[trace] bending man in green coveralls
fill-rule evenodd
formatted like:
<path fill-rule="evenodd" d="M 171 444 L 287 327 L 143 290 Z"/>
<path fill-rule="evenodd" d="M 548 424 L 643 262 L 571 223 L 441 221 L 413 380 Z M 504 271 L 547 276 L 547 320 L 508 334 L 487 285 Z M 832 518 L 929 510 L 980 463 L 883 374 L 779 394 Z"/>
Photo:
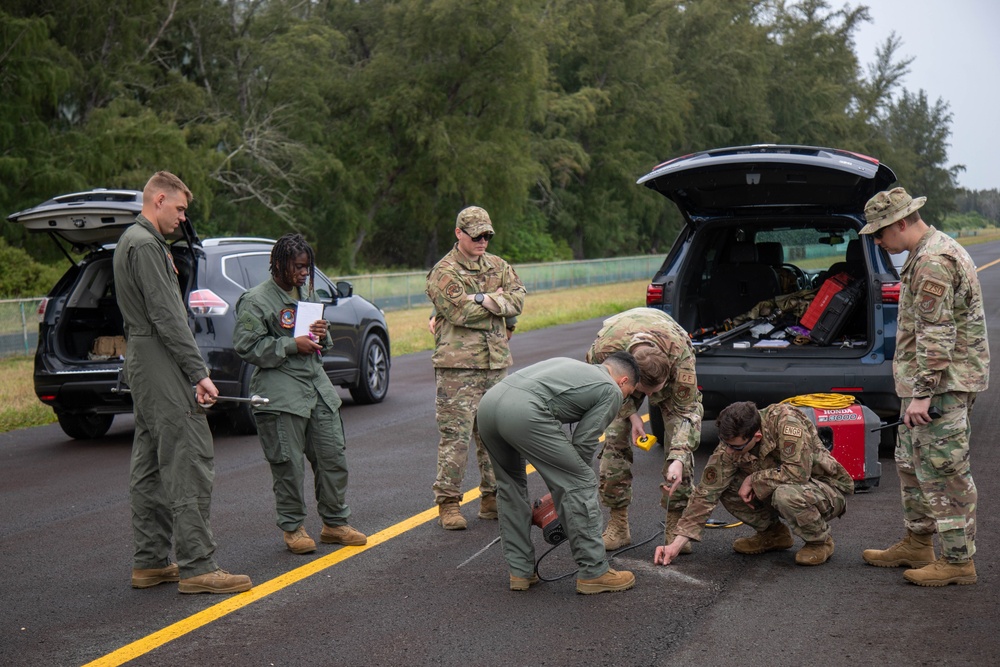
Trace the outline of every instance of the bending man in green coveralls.
<path fill-rule="evenodd" d="M 343 428 L 339 410 L 342 403 L 324 370 L 321 351 L 332 346 L 327 322 L 321 319 L 310 323 L 309 333 L 293 337 L 299 301 L 315 301 L 313 290 L 315 267 L 312 249 L 301 234 L 286 234 L 277 241 L 272 249 L 270 266 L 271 278 L 243 294 L 236 303 L 237 325 L 234 330 L 234 347 L 244 360 L 257 366 L 251 378 L 251 392 L 270 398 L 269 404 L 253 408 L 263 451 L 271 469 L 277 509 L 277 525 L 283 530 L 286 547 L 295 554 L 315 552 L 316 545 L 303 526 L 307 510 L 303 493 L 304 459 L 308 459 L 314 472 L 316 500 L 323 524 L 321 542 L 357 546 L 366 544 L 367 537 L 347 524 L 350 512 L 345 499 L 348 476 Z"/>
<path fill-rule="evenodd" d="M 597 366 L 566 358 L 555 358 L 534 364 L 508 377 L 489 389 L 480 401 L 477 419 L 479 432 L 496 474 L 500 530 L 504 554 L 510 570 L 510 590 L 526 590 L 537 581 L 533 545 L 530 537 L 532 510 L 527 493 L 525 459 L 537 469 L 551 492 L 578 568 L 577 592 L 585 594 L 627 590 L 635 584 L 632 572 L 610 570 L 601 534 L 602 516 L 598 502 L 597 478 L 591 464 L 599 444 L 599 438 L 618 412 L 625 397 L 634 393 L 640 372 L 634 358 L 626 352 L 615 352 Z M 567 436 L 562 424 L 577 423 L 571 438 Z"/>

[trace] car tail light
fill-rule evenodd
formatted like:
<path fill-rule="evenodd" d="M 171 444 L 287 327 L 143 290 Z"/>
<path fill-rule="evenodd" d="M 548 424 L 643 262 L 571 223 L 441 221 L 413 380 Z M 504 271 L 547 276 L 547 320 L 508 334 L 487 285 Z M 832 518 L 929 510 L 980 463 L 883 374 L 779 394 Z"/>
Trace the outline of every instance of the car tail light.
<path fill-rule="evenodd" d="M 881 299 L 883 304 L 898 304 L 899 302 L 901 285 L 898 281 L 891 283 L 883 283 L 881 287 Z"/>
<path fill-rule="evenodd" d="M 663 285 L 659 284 L 651 284 L 647 286 L 646 301 L 646 307 L 657 305 L 661 305 L 663 301 Z"/>
<path fill-rule="evenodd" d="M 50 403 L 55 401 L 57 395 L 51 394 L 47 394 L 43 395 L 38 395 L 39 400 L 46 403 Z"/>
<path fill-rule="evenodd" d="M 46 297 L 41 300 L 36 312 L 38 318 L 38 322 L 40 323 L 44 322 L 44 317 L 48 302 L 50 301 L 49 297 Z"/>
<path fill-rule="evenodd" d="M 191 292 L 188 299 L 188 305 L 191 311 L 196 315 L 223 315 L 229 310 L 229 303 L 208 289 L 199 289 Z"/>

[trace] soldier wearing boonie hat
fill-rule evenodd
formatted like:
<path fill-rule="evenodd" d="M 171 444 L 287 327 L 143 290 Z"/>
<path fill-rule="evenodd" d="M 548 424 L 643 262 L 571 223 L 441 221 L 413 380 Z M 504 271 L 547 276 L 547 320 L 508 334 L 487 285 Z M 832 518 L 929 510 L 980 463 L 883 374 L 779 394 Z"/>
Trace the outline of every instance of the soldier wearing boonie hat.
<path fill-rule="evenodd" d="M 862 556 L 868 564 L 881 567 L 908 566 L 904 578 L 917 585 L 938 587 L 950 584 L 974 584 L 978 580 L 974 566 L 977 492 L 969 463 L 970 415 L 977 393 L 988 389 L 989 351 L 981 287 L 974 262 L 964 248 L 946 234 L 925 223 L 917 211 L 926 201 L 926 197 L 912 198 L 902 187 L 875 194 L 864 207 L 867 223 L 860 233 L 872 235 L 875 243 L 892 254 L 910 252 L 900 272 L 897 345 L 893 363 L 894 376 L 904 424 L 899 427 L 895 456 L 900 482 L 906 537 L 887 549 L 866 549 Z M 933 533 L 940 535 L 941 557 L 934 559 Z M 943 415 L 932 420 L 928 412 L 932 406 Z"/>
<path fill-rule="evenodd" d="M 463 495 L 462 483 L 468 457 L 470 437 L 474 440 L 481 477 L 479 519 L 498 519 L 495 473 L 474 423 L 479 402 L 487 390 L 505 377 L 512 362 L 508 341 L 511 320 L 521 313 L 526 290 L 512 267 L 501 258 L 485 251 L 495 232 L 489 214 L 482 207 L 470 206 L 457 213 L 454 233 L 457 241 L 451 251 L 435 265 L 428 275 L 426 292 L 433 304 L 434 312 L 431 327 L 436 343 L 432 358 L 436 382 L 436 418 L 440 434 L 436 478 L 432 488 L 439 510 L 439 525 L 448 530 L 464 530 L 468 524 L 459 509 Z"/>
<path fill-rule="evenodd" d="M 876 231 L 908 216 L 923 206 L 926 202 L 926 197 L 912 198 L 901 186 L 891 190 L 880 192 L 867 202 L 865 208 L 865 213 L 867 224 L 860 230 L 859 234 L 872 234 Z"/>

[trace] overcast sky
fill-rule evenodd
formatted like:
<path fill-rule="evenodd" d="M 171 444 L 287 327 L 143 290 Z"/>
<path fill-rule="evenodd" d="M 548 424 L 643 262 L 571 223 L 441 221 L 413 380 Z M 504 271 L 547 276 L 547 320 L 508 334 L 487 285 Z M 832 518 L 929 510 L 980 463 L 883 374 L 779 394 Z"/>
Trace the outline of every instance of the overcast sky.
<path fill-rule="evenodd" d="M 949 104 L 952 118 L 948 165 L 963 164 L 967 169 L 958 176 L 959 185 L 971 189 L 1000 188 L 1000 44 L 1000 0 L 850 0 L 846 4 L 868 6 L 872 21 L 864 24 L 856 34 L 857 54 L 867 73 L 867 64 L 874 62 L 875 50 L 893 30 L 903 41 L 897 54 L 899 58 L 914 57 L 910 72 L 901 84 L 912 93 L 924 89 L 931 104 L 940 98 Z M 830 0 L 831 7 L 843 6 L 836 0 Z"/>

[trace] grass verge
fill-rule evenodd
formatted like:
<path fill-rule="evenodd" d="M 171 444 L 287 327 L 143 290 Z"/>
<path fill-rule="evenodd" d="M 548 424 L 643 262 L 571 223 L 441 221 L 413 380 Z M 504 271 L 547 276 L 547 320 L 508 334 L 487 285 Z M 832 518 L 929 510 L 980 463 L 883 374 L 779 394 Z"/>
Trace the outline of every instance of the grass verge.
<path fill-rule="evenodd" d="M 517 332 L 529 331 L 608 315 L 635 307 L 645 305 L 645 292 L 648 281 L 628 282 L 530 294 L 526 298 L 523 314 L 518 317 Z M 401 311 L 391 311 L 386 313 L 393 357 L 433 348 L 433 338 L 428 329 L 429 306 Z"/>
<path fill-rule="evenodd" d="M 533 294 L 528 296 L 525 314 L 519 318 L 517 330 L 520 332 L 604 316 L 644 304 L 646 281 L 632 282 Z M 0 433 L 55 422 L 56 418 L 52 409 L 38 401 L 33 388 L 33 357 L 12 357 L 0 360 L 0 375 L 4 380 L 0 386 Z M 430 308 L 425 307 L 401 311 L 390 311 L 386 316 L 389 329 L 393 357 L 419 351 L 433 349 L 433 339 L 427 328 Z"/>
<path fill-rule="evenodd" d="M 3 379 L 0 388 L 0 432 L 47 424 L 57 421 L 53 410 L 39 401 L 35 394 L 33 384 L 33 357 L 13 357 L 0 360 L 0 375 Z"/>

